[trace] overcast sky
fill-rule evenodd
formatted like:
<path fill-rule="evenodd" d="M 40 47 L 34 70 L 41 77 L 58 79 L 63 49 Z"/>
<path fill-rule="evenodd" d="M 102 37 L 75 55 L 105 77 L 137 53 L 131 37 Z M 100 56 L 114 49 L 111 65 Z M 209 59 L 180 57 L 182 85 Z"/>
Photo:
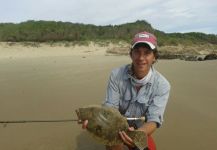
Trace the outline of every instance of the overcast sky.
<path fill-rule="evenodd" d="M 217 34 L 217 0 L 0 0 L 0 22 L 13 22 L 17 23 L 29 20 L 47 20 L 64 21 L 76 23 L 94 24 L 96 25 L 121 24 L 129 22 L 133 22 L 137 20 L 146 20 L 156 29 L 166 32 L 197 32 L 212 33 Z"/>

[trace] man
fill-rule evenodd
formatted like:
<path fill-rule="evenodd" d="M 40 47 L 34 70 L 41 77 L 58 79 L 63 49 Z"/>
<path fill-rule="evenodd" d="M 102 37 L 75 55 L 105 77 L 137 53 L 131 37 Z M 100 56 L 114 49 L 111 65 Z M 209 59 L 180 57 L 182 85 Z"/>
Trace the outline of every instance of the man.
<path fill-rule="evenodd" d="M 109 79 L 105 101 L 103 105 L 117 108 L 123 116 L 128 117 L 140 117 L 144 116 L 146 119 L 145 123 L 139 120 L 135 121 L 128 121 L 130 127 L 129 130 L 141 130 L 149 136 L 159 127 L 160 127 L 163 121 L 163 116 L 164 112 L 169 96 L 170 89 L 170 85 L 168 81 L 158 72 L 153 68 L 153 65 L 156 61 L 158 57 L 157 45 L 157 41 L 156 37 L 152 34 L 147 32 L 142 32 L 135 35 L 132 42 L 132 46 L 130 52 L 130 56 L 133 63 L 114 69 L 112 72 Z M 124 131 L 120 131 L 119 134 L 122 139 L 124 144 L 131 150 L 137 150 L 132 140 Z M 107 150 L 123 150 L 125 145 L 117 145 L 110 147 L 106 147 Z M 86 120 L 83 125 L 84 129 L 87 124 Z"/>

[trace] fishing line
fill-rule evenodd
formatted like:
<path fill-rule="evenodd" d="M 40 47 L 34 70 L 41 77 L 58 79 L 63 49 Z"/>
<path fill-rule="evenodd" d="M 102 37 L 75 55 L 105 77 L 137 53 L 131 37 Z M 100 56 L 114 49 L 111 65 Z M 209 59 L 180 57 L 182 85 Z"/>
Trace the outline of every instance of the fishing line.
<path fill-rule="evenodd" d="M 59 123 L 74 122 L 75 122 L 75 121 L 79 123 L 79 120 L 77 119 L 64 119 L 60 120 L 16 120 L 4 121 L 0 121 L 0 124 L 3 124 L 3 127 L 7 127 L 8 124 L 16 124 L 31 123 L 56 123 L 54 122 Z"/>
<path fill-rule="evenodd" d="M 78 119 L 67 119 L 63 120 L 16 120 L 4 121 L 0 121 L 1 124 L 5 124 L 20 123 L 42 123 L 57 122 L 71 122 L 78 121 Z"/>

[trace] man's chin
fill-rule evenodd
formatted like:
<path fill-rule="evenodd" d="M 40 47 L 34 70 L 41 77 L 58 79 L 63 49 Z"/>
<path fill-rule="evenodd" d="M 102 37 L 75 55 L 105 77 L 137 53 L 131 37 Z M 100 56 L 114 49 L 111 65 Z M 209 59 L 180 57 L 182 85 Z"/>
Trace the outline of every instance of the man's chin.
<path fill-rule="evenodd" d="M 140 64 L 142 65 L 137 65 L 138 68 L 147 68 L 148 65 L 146 64 Z"/>
<path fill-rule="evenodd" d="M 136 70 L 140 71 L 144 71 L 148 69 L 147 66 L 138 66 Z"/>
<path fill-rule="evenodd" d="M 137 65 L 136 67 L 136 71 L 137 70 L 141 72 L 149 70 L 149 69 L 148 65 Z"/>

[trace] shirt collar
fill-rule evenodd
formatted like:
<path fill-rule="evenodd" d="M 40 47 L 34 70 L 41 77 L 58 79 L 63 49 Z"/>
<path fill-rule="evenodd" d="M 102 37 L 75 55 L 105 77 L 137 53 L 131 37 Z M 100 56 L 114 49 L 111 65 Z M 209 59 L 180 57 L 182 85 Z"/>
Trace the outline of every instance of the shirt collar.
<path fill-rule="evenodd" d="M 127 79 L 131 78 L 132 74 L 133 76 L 133 71 L 132 66 L 133 68 L 132 64 L 127 64 L 129 65 L 126 65 L 125 69 L 125 73 L 123 78 L 126 80 L 129 80 Z M 153 66 L 151 67 L 152 71 L 152 76 L 150 80 L 149 79 L 148 84 L 153 84 L 154 80 L 154 77 L 156 73 L 156 71 Z"/>
<path fill-rule="evenodd" d="M 130 78 L 131 78 L 132 73 L 133 75 L 132 68 L 132 64 L 127 64 L 125 68 L 124 79 L 127 80 Z"/>

